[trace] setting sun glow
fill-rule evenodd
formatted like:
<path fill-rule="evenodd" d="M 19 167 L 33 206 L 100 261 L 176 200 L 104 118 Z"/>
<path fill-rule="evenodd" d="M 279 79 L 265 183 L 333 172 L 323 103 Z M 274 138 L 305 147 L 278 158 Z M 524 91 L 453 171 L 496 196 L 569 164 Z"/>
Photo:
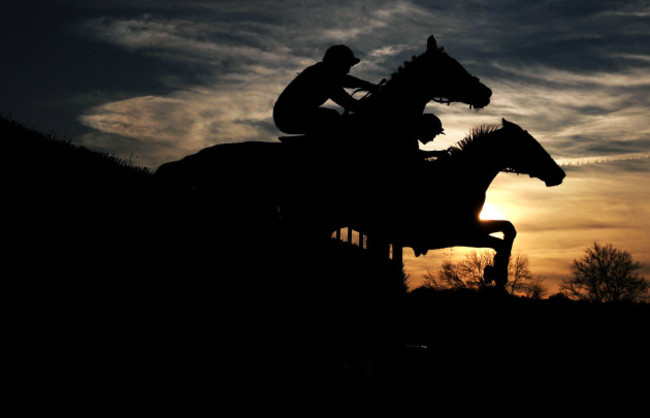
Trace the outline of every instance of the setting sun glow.
<path fill-rule="evenodd" d="M 503 220 L 506 218 L 501 211 L 499 211 L 497 207 L 489 203 L 485 203 L 481 212 L 479 218 L 483 220 Z"/>

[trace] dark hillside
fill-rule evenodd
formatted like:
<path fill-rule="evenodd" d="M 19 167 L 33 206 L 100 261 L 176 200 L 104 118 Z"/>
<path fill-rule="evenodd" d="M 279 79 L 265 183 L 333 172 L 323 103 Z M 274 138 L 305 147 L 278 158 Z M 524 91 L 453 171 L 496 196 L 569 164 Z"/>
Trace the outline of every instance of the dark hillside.
<path fill-rule="evenodd" d="M 629 389 L 631 375 L 647 373 L 647 305 L 588 306 L 559 298 L 537 301 L 482 292 L 438 292 L 423 288 L 407 294 L 400 266 L 371 258 L 363 250 L 338 242 L 317 243 L 282 231 L 278 226 L 224 219 L 218 209 L 158 187 L 148 171 L 39 133 L 5 119 L 0 119 L 5 197 L 5 279 L 13 285 L 11 314 L 34 370 L 48 375 L 52 385 L 62 385 L 66 379 L 92 383 L 79 392 L 91 401 L 100 391 L 122 390 L 159 405 L 179 393 L 204 394 L 220 382 L 247 401 L 266 395 L 276 403 L 247 405 L 255 410 L 294 406 L 295 398 L 318 399 L 319 405 L 333 405 L 338 399 L 331 390 L 367 377 L 379 378 L 383 402 L 363 405 L 376 416 L 403 391 L 409 394 L 395 416 L 423 416 L 409 413 L 466 396 L 515 394 L 539 398 L 565 396 L 577 386 L 609 390 L 614 380 L 618 388 Z M 365 416 L 351 408 L 334 416 Z M 338 384 L 321 391 L 320 387 L 333 379 Z"/>
<path fill-rule="evenodd" d="M 4 160 L 2 169 L 5 188 L 5 218 L 8 223 L 12 254 L 23 262 L 34 274 L 56 276 L 54 272 L 76 276 L 87 273 L 87 259 L 97 261 L 103 258 L 105 270 L 113 270 L 119 262 L 112 254 L 121 251 L 142 239 L 141 218 L 147 210 L 151 175 L 144 169 L 131 166 L 111 156 L 100 154 L 48 135 L 44 135 L 4 118 L 0 118 L 0 131 Z M 65 271 L 56 271 L 55 266 L 63 267 Z"/>
<path fill-rule="evenodd" d="M 73 204 L 72 200 L 81 201 L 91 197 L 95 199 L 101 198 L 106 201 L 117 200 L 122 196 L 137 194 L 148 182 L 150 174 L 146 169 L 129 165 L 125 162 L 111 156 L 94 152 L 51 135 L 44 135 L 5 118 L 0 118 L 0 136 L 2 140 L 4 159 L 4 168 L 11 177 L 10 185 L 23 194 L 27 199 L 36 200 L 43 199 L 43 195 L 51 196 L 62 195 L 66 197 L 67 202 L 62 199 L 57 199 L 52 206 Z"/>
<path fill-rule="evenodd" d="M 12 281 L 20 290 L 16 295 L 23 317 L 46 340 L 59 341 L 64 348 L 83 340 L 90 350 L 75 354 L 81 362 L 114 351 L 119 345 L 129 344 L 133 351 L 122 353 L 108 363 L 119 369 L 137 357 L 147 371 L 158 376 L 159 371 L 148 369 L 173 351 L 185 362 L 207 364 L 231 355 L 233 364 L 222 364 L 221 374 L 234 367 L 243 374 L 252 373 L 252 368 L 278 373 L 279 363 L 283 372 L 298 372 L 291 362 L 315 362 L 305 370 L 328 375 L 342 368 L 354 374 L 357 366 L 339 358 L 339 345 L 353 357 L 360 345 L 371 350 L 376 362 L 384 362 L 382 351 L 368 346 L 376 337 L 378 319 L 387 324 L 385 305 L 396 307 L 406 290 L 401 268 L 373 261 L 353 247 L 333 242 L 319 245 L 284 235 L 274 227 L 252 222 L 248 225 L 221 218 L 215 208 L 204 208 L 190 197 L 173 194 L 157 186 L 148 171 L 30 129 L 12 121 L 0 119 L 0 132 L 5 158 L 4 166 L 6 239 Z M 153 351 L 146 359 L 140 357 L 144 351 Z"/>

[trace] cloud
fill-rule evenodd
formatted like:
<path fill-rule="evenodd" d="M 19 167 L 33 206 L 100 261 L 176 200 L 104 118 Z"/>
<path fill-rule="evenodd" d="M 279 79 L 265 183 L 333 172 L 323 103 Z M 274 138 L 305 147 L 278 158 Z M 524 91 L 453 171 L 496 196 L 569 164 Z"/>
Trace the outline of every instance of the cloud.
<path fill-rule="evenodd" d="M 471 127 L 483 123 L 498 123 L 503 117 L 525 128 L 544 145 L 553 156 L 568 161 L 572 158 L 598 157 L 602 159 L 602 155 L 644 153 L 650 151 L 650 127 L 647 116 L 650 105 L 650 99 L 643 93 L 650 84 L 650 78 L 636 67 L 622 69 L 618 72 L 573 73 L 541 66 L 514 67 L 492 62 L 487 68 L 490 75 L 481 79 L 493 90 L 491 105 L 477 112 L 469 112 L 461 106 L 446 107 L 432 104 L 427 109 L 440 116 L 448 136 L 436 140 L 440 147 L 447 146 L 462 138 Z"/>
<path fill-rule="evenodd" d="M 275 94 L 261 83 L 258 91 L 253 93 L 235 88 L 196 88 L 177 91 L 165 97 L 153 96 L 136 97 L 93 107 L 80 116 L 80 121 L 90 127 L 102 132 L 131 138 L 132 140 L 147 144 L 150 149 L 158 149 L 155 157 L 143 157 L 153 169 L 166 161 L 176 159 L 217 143 L 257 140 L 274 141 L 276 136 L 264 129 L 262 122 L 269 119 Z"/>
<path fill-rule="evenodd" d="M 83 139 L 107 149 L 110 145 L 103 140 L 113 140 L 117 134 L 131 139 L 118 142 L 139 149 L 150 147 L 152 157 L 144 157 L 153 168 L 166 160 L 175 159 L 215 143 L 255 140 L 273 141 L 281 133 L 273 127 L 271 116 L 273 103 L 283 88 L 298 71 L 320 59 L 326 46 L 335 41 L 348 41 L 363 35 L 365 40 L 358 39 L 363 59 L 355 73 L 386 77 L 398 66 L 398 62 L 387 63 L 408 49 L 407 43 L 387 43 L 369 34 L 381 32 L 379 28 L 385 27 L 394 30 L 393 25 L 421 9 L 406 2 L 390 2 L 380 7 L 373 3 L 360 2 L 354 8 L 362 14 L 349 14 L 349 7 L 342 11 L 322 3 L 304 9 L 300 15 L 288 11 L 286 19 L 300 21 L 316 13 L 325 19 L 314 19 L 309 32 L 299 33 L 302 27 L 295 26 L 286 29 L 260 18 L 251 4 L 231 2 L 214 9 L 215 14 L 205 17 L 184 18 L 147 14 L 125 18 L 107 17 L 88 19 L 79 24 L 79 32 L 91 36 L 94 40 L 120 47 L 129 52 L 183 65 L 177 73 L 157 76 L 171 90 L 164 94 L 141 95 L 93 106 L 77 118 L 83 125 L 109 135 L 86 135 Z M 186 81 L 197 77 L 184 75 L 185 68 L 200 72 L 199 83 Z M 228 12 L 246 14 L 246 19 L 233 20 L 228 17 Z M 363 26 L 363 33 L 356 34 L 348 28 Z M 424 50 L 426 38 L 423 34 L 418 49 Z M 132 150 L 117 150 L 118 155 L 130 154 Z M 323 8 L 329 9 L 330 13 L 323 13 Z"/>
<path fill-rule="evenodd" d="M 590 164 L 603 163 L 618 161 L 635 160 L 642 160 L 650 158 L 650 152 L 643 152 L 641 153 L 633 153 L 613 155 L 596 156 L 577 158 L 564 158 L 556 159 L 556 162 L 561 166 L 574 166 Z"/>
<path fill-rule="evenodd" d="M 615 59 L 620 58 L 626 60 L 645 62 L 644 63 L 650 62 L 650 55 L 640 54 L 632 54 L 618 53 L 614 53 L 609 56 Z"/>
<path fill-rule="evenodd" d="M 360 2 L 356 6 L 340 8 L 331 8 L 329 12 L 331 29 L 325 29 L 322 34 L 325 38 L 334 41 L 352 41 L 363 35 L 375 34 L 384 31 L 392 32 L 395 25 L 400 26 L 404 19 L 421 18 L 430 14 L 428 11 L 412 3 L 404 1 L 397 1 L 380 5 L 376 3 Z"/>
<path fill-rule="evenodd" d="M 172 3 L 166 3 L 161 13 L 137 14 L 120 18 L 109 16 L 82 21 L 83 32 L 96 40 L 118 46 L 130 52 L 186 65 L 174 74 L 158 76 L 170 89 L 169 93 L 138 96 L 88 109 L 80 119 L 87 126 L 113 134 L 125 135 L 169 149 L 171 158 L 200 146 L 218 142 L 239 141 L 251 138 L 271 140 L 280 133 L 271 129 L 270 112 L 275 97 L 297 72 L 321 57 L 327 45 L 340 42 L 350 43 L 363 60 L 355 69 L 356 75 L 376 81 L 391 74 L 402 60 L 423 51 L 427 35 L 435 32 L 441 44 L 493 89 L 493 100 L 488 108 L 476 113 L 458 105 L 448 107 L 432 104 L 427 108 L 442 117 L 448 136 L 437 140 L 436 148 L 446 146 L 462 138 L 469 129 L 477 124 L 498 122 L 503 117 L 521 125 L 546 145 L 551 153 L 565 159 L 595 157 L 609 153 L 628 154 L 643 152 L 648 135 L 647 112 L 650 104 L 642 91 L 650 82 L 644 63 L 649 54 L 628 49 L 598 51 L 604 56 L 630 65 L 602 66 L 577 71 L 544 52 L 577 40 L 588 42 L 589 47 L 580 49 L 586 65 L 611 31 L 599 23 L 622 20 L 633 9 L 625 7 L 603 10 L 603 4 L 596 2 L 584 10 L 572 9 L 560 2 L 556 4 L 564 13 L 547 20 L 538 18 L 554 14 L 547 6 L 537 4 L 534 11 L 508 8 L 508 2 L 496 2 L 489 8 L 477 8 L 477 3 L 460 1 L 454 8 L 427 5 L 412 1 L 370 2 L 293 2 L 226 2 L 216 3 L 193 2 L 179 15 L 169 14 Z M 527 46 L 538 55 L 522 55 L 511 39 L 537 41 Z M 531 19 L 534 14 L 539 23 L 513 26 L 510 21 Z M 200 84 L 187 82 L 190 71 L 201 73 Z M 473 26 L 459 25 L 472 15 Z M 169 126 L 175 120 L 183 121 L 182 127 Z M 139 115 L 140 121 L 127 121 L 130 115 Z M 178 143 L 178 150 L 173 152 L 173 137 Z M 500 28 L 511 26 L 507 34 Z M 121 113 L 120 106 L 132 111 Z M 477 59 L 490 55 L 490 60 Z"/>
<path fill-rule="evenodd" d="M 104 17 L 84 21 L 80 25 L 80 29 L 87 32 L 97 40 L 122 47 L 131 52 L 137 52 L 171 61 L 177 61 L 215 66 L 234 62 L 241 63 L 262 62 L 272 64 L 277 64 L 293 60 L 287 47 L 271 51 L 262 48 L 264 35 L 274 29 L 258 24 L 253 28 L 244 29 L 232 22 L 208 22 L 192 19 L 167 18 L 150 15 L 144 15 L 136 18 L 123 19 Z"/>
<path fill-rule="evenodd" d="M 645 18 L 650 17 L 650 5 L 647 4 L 647 2 L 640 0 L 631 0 L 623 3 L 619 9 L 608 10 L 604 11 L 599 15 L 603 16 L 626 17 Z"/>
<path fill-rule="evenodd" d="M 621 87 L 629 87 L 633 88 L 650 86 L 650 75 L 645 67 L 634 67 L 615 72 L 609 71 L 584 72 L 580 73 L 573 71 L 562 70 L 549 67 L 545 65 L 531 66 L 521 66 L 515 67 L 508 65 L 504 65 L 496 62 L 492 64 L 494 68 L 508 74 L 525 79 L 532 79 L 538 82 L 551 83 L 561 86 L 579 86 L 583 88 L 596 87 L 610 88 Z"/>

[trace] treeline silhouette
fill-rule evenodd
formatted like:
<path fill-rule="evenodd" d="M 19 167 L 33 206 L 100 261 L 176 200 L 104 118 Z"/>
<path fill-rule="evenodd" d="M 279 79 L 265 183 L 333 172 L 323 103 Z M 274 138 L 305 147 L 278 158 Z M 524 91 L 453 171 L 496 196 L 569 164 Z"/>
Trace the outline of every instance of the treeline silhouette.
<path fill-rule="evenodd" d="M 83 383 L 77 387 L 89 402 L 119 387 L 121 394 L 155 403 L 180 394 L 204 395 L 220 381 L 243 398 L 282 393 L 319 403 L 325 411 L 339 399 L 340 392 L 315 388 L 333 379 L 342 386 L 361 376 L 380 379 L 385 385 L 371 387 L 394 396 L 407 391 L 410 398 L 399 405 L 399 417 L 432 409 L 448 395 L 469 384 L 497 395 L 504 379 L 542 386 L 538 377 L 554 379 L 554 391 L 568 389 L 567 374 L 582 385 L 619 383 L 619 390 L 644 364 L 644 354 L 638 352 L 647 332 L 647 304 L 592 305 L 561 298 L 535 300 L 480 291 L 443 291 L 421 288 L 408 293 L 403 269 L 388 260 L 377 260 L 358 248 L 340 241 L 319 242 L 311 240 L 307 230 L 303 235 L 285 234 L 278 225 L 232 225 L 231 219 L 219 219 L 219 211 L 157 187 L 149 170 L 32 130 L 4 117 L 0 121 L 4 161 L 6 272 L 5 278 L 16 290 L 11 293 L 14 325 L 28 343 L 23 354 L 32 359 L 30 366 L 55 386 L 63 379 Z M 265 410 L 293 404 L 274 395 L 272 404 L 256 405 Z M 364 401 L 366 410 L 382 411 L 386 404 Z M 357 409 L 347 409 L 337 415 L 350 417 Z M 84 381 L 103 387 L 94 392 Z"/>

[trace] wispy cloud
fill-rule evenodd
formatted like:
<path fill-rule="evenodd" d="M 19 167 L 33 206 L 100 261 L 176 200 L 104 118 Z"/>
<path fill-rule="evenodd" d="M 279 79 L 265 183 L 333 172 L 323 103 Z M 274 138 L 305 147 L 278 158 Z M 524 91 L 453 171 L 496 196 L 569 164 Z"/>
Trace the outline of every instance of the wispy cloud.
<path fill-rule="evenodd" d="M 237 63 L 263 62 L 273 64 L 277 64 L 294 61 L 288 48 L 277 47 L 271 51 L 261 46 L 270 46 L 261 40 L 264 34 L 272 31 L 273 27 L 250 23 L 246 29 L 231 22 L 205 22 L 200 20 L 167 18 L 150 15 L 144 15 L 138 18 L 122 19 L 105 17 L 87 20 L 80 24 L 80 28 L 98 40 L 120 46 L 132 52 L 140 52 L 146 55 L 157 56 L 169 61 L 184 61 L 216 66 L 226 64 L 231 61 Z"/>
<path fill-rule="evenodd" d="M 150 145 L 151 152 L 142 158 L 154 168 L 166 160 L 179 158 L 188 153 L 216 143 L 255 140 L 273 141 L 279 133 L 272 125 L 271 110 L 277 96 L 296 73 L 321 58 L 326 46 L 334 42 L 357 41 L 363 60 L 355 71 L 368 77 L 387 77 L 400 63 L 390 62 L 413 46 L 406 43 L 385 42 L 386 33 L 378 39 L 373 35 L 395 31 L 395 25 L 409 18 L 415 12 L 426 15 L 420 7 L 406 2 L 397 1 L 379 5 L 363 1 L 341 10 L 322 3 L 302 10 L 302 16 L 288 10 L 286 19 L 301 21 L 315 13 L 320 14 L 307 31 L 300 27 L 285 28 L 262 21 L 254 15 L 255 8 L 245 2 L 233 9 L 250 17 L 232 22 L 221 7 L 211 18 L 186 19 L 147 14 L 129 18 L 102 17 L 83 21 L 80 25 L 82 31 L 96 40 L 118 46 L 128 51 L 201 69 L 201 85 L 183 81 L 182 74 L 161 76 L 160 80 L 172 89 L 166 95 L 144 95 L 98 105 L 88 109 L 78 118 L 83 124 L 107 135 L 88 134 L 84 137 L 97 146 L 104 140 L 111 141 L 118 135 L 130 138 L 132 146 L 136 140 Z M 427 35 L 420 35 L 417 50 L 424 50 Z M 351 6 L 360 13 L 350 14 Z M 364 27 L 362 31 L 356 33 L 356 27 Z"/>
<path fill-rule="evenodd" d="M 645 87 L 650 86 L 650 74 L 645 67 L 630 68 L 615 72 L 609 71 L 599 71 L 593 72 L 588 70 L 581 73 L 553 68 L 546 66 L 521 66 L 515 67 L 494 62 L 493 65 L 496 69 L 520 78 L 534 79 L 540 82 L 553 83 L 560 86 L 602 87 L 606 88 L 617 87 Z"/>
<path fill-rule="evenodd" d="M 88 110 L 80 118 L 81 122 L 102 132 L 124 136 L 136 141 L 147 143 L 150 149 L 157 149 L 156 153 L 140 156 L 141 160 L 154 168 L 167 160 L 179 158 L 220 142 L 239 142 L 249 140 L 260 140 L 271 141 L 275 139 L 261 123 L 270 119 L 271 109 L 276 92 L 259 81 L 251 86 L 259 87 L 257 91 L 251 92 L 235 88 L 196 88 L 177 91 L 165 97 L 153 96 L 138 97 L 100 105 Z M 111 137 L 93 136 L 96 146 L 100 138 L 110 139 Z M 110 144 L 105 144 L 102 148 L 106 148 Z"/>
<path fill-rule="evenodd" d="M 627 60 L 637 61 L 644 62 L 650 62 L 650 55 L 638 54 L 613 53 L 609 55 L 613 58 L 621 58 Z"/>
<path fill-rule="evenodd" d="M 397 25 L 403 21 L 403 19 L 420 18 L 430 15 L 430 12 L 425 9 L 410 2 L 402 1 L 396 2 L 389 2 L 383 5 L 375 3 L 361 2 L 350 5 L 351 7 L 329 9 L 331 21 L 329 22 L 333 27 L 329 29 L 325 29 L 322 34 L 324 37 L 333 41 L 349 41 L 357 39 L 362 35 L 375 34 L 385 30 L 392 31 L 391 25 Z"/>
<path fill-rule="evenodd" d="M 561 166 L 575 166 L 619 161 L 634 160 L 642 160 L 650 158 L 650 152 L 644 152 L 640 153 L 633 153 L 613 155 L 596 156 L 576 158 L 559 158 L 555 161 Z"/>

